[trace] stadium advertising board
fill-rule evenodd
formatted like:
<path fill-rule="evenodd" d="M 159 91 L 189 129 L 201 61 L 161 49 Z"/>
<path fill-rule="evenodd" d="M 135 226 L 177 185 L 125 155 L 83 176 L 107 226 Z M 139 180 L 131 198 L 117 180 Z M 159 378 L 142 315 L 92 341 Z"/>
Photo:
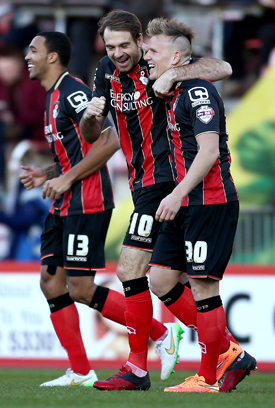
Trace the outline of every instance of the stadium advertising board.
<path fill-rule="evenodd" d="M 9 263 L 1 262 L 0 269 L 0 366 L 51 367 L 67 367 L 68 363 L 65 351 L 60 345 L 49 318 L 49 308 L 39 287 L 39 264 L 29 263 Z M 221 292 L 227 316 L 229 328 L 245 350 L 257 358 L 259 370 L 275 371 L 275 355 L 274 351 L 275 335 L 275 302 L 273 294 L 275 283 L 275 267 L 259 267 L 255 266 L 230 266 L 221 285 Z M 97 312 L 83 305 L 77 305 L 80 315 L 81 329 L 85 346 L 88 356 L 94 367 L 112 367 L 116 368 L 119 363 L 125 361 L 128 355 L 128 346 L 127 333 L 125 328 L 104 318 Z M 200 352 L 195 333 L 184 326 L 185 333 L 180 348 L 180 362 L 177 369 L 196 369 L 200 358 Z M 115 274 L 115 264 L 108 264 L 106 272 L 96 274 L 96 282 L 116 290 L 121 290 L 121 285 Z M 153 295 L 154 316 L 164 322 L 173 321 L 173 316 L 161 303 L 157 298 Z M 149 368 L 160 368 L 159 358 L 152 343 L 149 348 Z"/>

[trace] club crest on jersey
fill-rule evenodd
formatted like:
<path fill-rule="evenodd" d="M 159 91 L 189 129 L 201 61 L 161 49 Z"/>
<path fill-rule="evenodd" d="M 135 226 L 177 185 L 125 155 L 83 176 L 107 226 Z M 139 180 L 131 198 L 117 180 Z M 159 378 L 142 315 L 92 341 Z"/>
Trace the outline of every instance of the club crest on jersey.
<path fill-rule="evenodd" d="M 54 102 L 53 107 L 53 118 L 57 118 L 59 112 L 60 106 L 60 102 L 58 101 L 56 102 Z"/>
<path fill-rule="evenodd" d="M 144 67 L 140 68 L 140 69 L 136 71 L 136 74 L 138 79 L 142 84 L 146 86 L 147 85 L 149 81 L 148 76 L 148 72 L 146 68 Z"/>
<path fill-rule="evenodd" d="M 75 110 L 77 114 L 87 107 L 89 103 L 87 95 L 82 91 L 76 91 L 67 97 L 68 101 Z"/>
<path fill-rule="evenodd" d="M 208 106 L 202 106 L 196 111 L 196 115 L 199 120 L 205 124 L 208 124 L 212 119 L 215 114 L 215 113 L 212 107 Z"/>

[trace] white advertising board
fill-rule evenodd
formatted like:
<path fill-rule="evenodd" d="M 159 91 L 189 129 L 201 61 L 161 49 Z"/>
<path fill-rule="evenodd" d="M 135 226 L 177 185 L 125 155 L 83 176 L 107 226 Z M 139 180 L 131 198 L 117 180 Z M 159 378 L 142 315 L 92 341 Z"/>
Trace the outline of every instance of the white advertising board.
<path fill-rule="evenodd" d="M 0 272 L 0 365 L 2 360 L 14 359 L 27 360 L 37 359 L 54 360 L 67 359 L 66 353 L 60 345 L 51 323 L 49 307 L 40 289 L 39 282 L 39 273 L 29 272 Z M 226 274 L 220 285 L 223 302 L 227 317 L 228 326 L 232 333 L 246 351 L 256 357 L 259 367 L 261 362 L 268 365 L 275 370 L 275 299 L 274 295 L 275 281 L 275 275 L 249 275 Z M 126 328 L 104 318 L 97 312 L 84 305 L 77 304 L 84 343 L 89 359 L 98 361 L 123 360 L 128 356 L 128 341 Z M 180 362 L 198 362 L 200 358 L 200 351 L 195 333 L 183 325 L 185 332 L 180 348 Z M 105 285 L 116 290 L 121 290 L 121 285 L 113 272 L 96 274 L 96 284 Z M 153 296 L 154 317 L 164 322 L 167 321 L 167 310 L 157 298 Z M 155 353 L 153 342 L 149 348 L 149 361 L 158 361 L 158 357 Z"/>

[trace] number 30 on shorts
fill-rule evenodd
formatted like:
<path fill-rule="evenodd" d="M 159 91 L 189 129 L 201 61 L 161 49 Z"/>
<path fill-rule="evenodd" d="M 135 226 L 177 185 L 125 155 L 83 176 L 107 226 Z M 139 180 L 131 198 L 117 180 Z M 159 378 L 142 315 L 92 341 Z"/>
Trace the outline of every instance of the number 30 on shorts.
<path fill-rule="evenodd" d="M 150 234 L 152 229 L 153 221 L 153 217 L 150 215 L 143 214 L 140 219 L 138 224 L 137 233 L 140 236 L 144 237 L 148 237 Z M 138 217 L 138 213 L 134 213 L 131 222 L 129 229 L 129 234 L 134 234 L 137 222 Z"/>
<path fill-rule="evenodd" d="M 186 256 L 187 262 L 190 262 L 201 263 L 205 262 L 207 255 L 207 243 L 204 241 L 197 241 L 194 246 L 193 248 L 193 245 L 191 241 L 185 241 L 186 252 Z"/>

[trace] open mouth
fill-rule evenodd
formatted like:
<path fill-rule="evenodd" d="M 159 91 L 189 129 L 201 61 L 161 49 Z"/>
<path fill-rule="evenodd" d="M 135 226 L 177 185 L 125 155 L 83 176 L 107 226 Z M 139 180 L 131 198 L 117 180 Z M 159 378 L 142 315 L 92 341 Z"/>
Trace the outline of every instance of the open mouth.
<path fill-rule="evenodd" d="M 28 63 L 28 70 L 31 70 L 34 66 L 34 64 L 30 63 Z"/>
<path fill-rule="evenodd" d="M 155 67 L 155 65 L 153 64 L 149 64 L 149 73 L 151 74 Z"/>
<path fill-rule="evenodd" d="M 129 57 L 128 57 L 125 59 L 116 60 L 116 61 L 120 66 L 124 66 L 127 65 L 128 61 L 129 61 Z"/>

